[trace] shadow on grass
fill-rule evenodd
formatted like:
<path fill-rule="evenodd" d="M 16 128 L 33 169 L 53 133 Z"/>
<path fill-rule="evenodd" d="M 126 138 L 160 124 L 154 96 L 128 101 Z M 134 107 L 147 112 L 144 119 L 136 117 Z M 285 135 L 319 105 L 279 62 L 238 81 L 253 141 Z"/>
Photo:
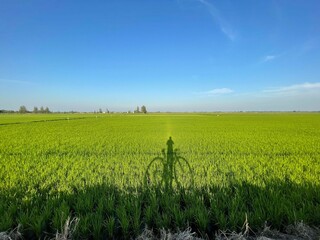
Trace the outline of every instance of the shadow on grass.
<path fill-rule="evenodd" d="M 167 152 L 164 148 L 162 151 L 162 157 L 159 156 L 154 158 L 148 165 L 146 170 L 144 180 L 145 187 L 162 188 L 166 192 L 172 191 L 175 187 L 182 188 L 189 188 L 193 186 L 193 172 L 191 167 L 188 161 L 183 157 L 179 155 L 179 149 L 173 149 L 174 142 L 170 136 L 167 142 Z"/>
<path fill-rule="evenodd" d="M 146 187 L 121 189 L 111 184 L 103 184 L 92 186 L 87 186 L 80 188 L 72 187 L 64 192 L 58 192 L 53 185 L 46 188 L 39 188 L 35 187 L 31 190 L 21 187 L 0 191 L 0 232 L 15 228 L 18 224 L 22 224 L 22 232 L 25 239 L 35 239 L 49 237 L 53 237 L 57 230 L 61 230 L 68 216 L 80 218 L 79 223 L 75 232 L 75 239 L 128 239 L 139 235 L 146 225 L 157 231 L 162 228 L 174 230 L 183 229 L 189 226 L 201 236 L 212 238 L 218 229 L 240 230 L 247 216 L 250 227 L 255 231 L 263 227 L 265 221 L 274 228 L 280 229 L 302 219 L 306 224 L 320 226 L 320 191 L 319 186 L 310 184 L 300 185 L 287 181 L 274 181 L 268 183 L 263 187 L 258 187 L 246 182 L 236 183 L 225 186 L 209 186 L 197 188 L 193 187 L 188 189 L 178 188 L 165 192 L 163 188 L 157 187 Z"/>

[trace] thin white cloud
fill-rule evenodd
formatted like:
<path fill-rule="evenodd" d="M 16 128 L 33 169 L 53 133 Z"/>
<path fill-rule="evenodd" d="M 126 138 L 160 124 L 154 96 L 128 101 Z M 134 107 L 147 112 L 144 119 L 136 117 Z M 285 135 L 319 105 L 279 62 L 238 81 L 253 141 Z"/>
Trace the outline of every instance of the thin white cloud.
<path fill-rule="evenodd" d="M 289 53 L 286 52 L 282 52 L 284 53 L 277 54 L 267 55 L 262 58 L 261 63 L 264 63 L 273 61 L 277 59 L 286 55 L 287 54 Z"/>
<path fill-rule="evenodd" d="M 311 83 L 307 82 L 306 83 L 298 84 L 287 86 L 275 88 L 268 89 L 263 91 L 263 92 L 268 93 L 298 93 L 315 90 L 320 90 L 320 82 Z M 320 94 L 320 91 L 319 92 Z"/>
<path fill-rule="evenodd" d="M 27 81 L 16 80 L 4 79 L 0 79 L 0 82 L 4 83 L 19 84 L 27 84 L 29 85 L 34 83 Z"/>
<path fill-rule="evenodd" d="M 234 92 L 235 91 L 229 88 L 215 88 L 217 89 L 208 90 L 210 91 L 199 92 L 195 93 L 197 94 L 205 96 L 216 96 L 220 95 L 229 94 Z"/>
<path fill-rule="evenodd" d="M 268 55 L 264 57 L 263 62 L 266 62 L 274 60 L 274 59 L 278 57 L 274 55 Z"/>
<path fill-rule="evenodd" d="M 221 31 L 232 41 L 233 41 L 236 39 L 236 35 L 234 31 L 230 26 L 228 22 L 223 18 L 217 8 L 211 3 L 205 0 L 196 0 L 206 7 L 210 14 L 218 25 Z"/>

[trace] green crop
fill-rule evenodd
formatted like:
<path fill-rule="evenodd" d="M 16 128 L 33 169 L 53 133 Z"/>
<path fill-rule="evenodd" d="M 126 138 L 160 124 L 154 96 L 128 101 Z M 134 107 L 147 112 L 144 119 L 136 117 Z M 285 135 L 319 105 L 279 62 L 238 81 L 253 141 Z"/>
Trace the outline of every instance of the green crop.
<path fill-rule="evenodd" d="M 0 122 L 0 232 L 22 225 L 23 234 L 26 239 L 52 237 L 61 230 L 68 217 L 78 217 L 79 223 L 74 234 L 75 238 L 92 238 L 96 239 L 115 238 L 131 238 L 138 235 L 147 226 L 157 231 L 163 228 L 174 230 L 189 226 L 201 235 L 206 235 L 211 238 L 218 229 L 240 230 L 246 217 L 252 230 L 262 228 L 265 222 L 280 230 L 287 225 L 301 220 L 310 225 L 320 226 L 320 113 L 292 113 L 220 114 L 149 114 L 145 115 L 115 114 L 57 114 L 35 115 L 1 114 Z M 170 165 L 164 165 L 160 162 L 167 159 L 161 150 L 167 148 L 166 143 L 171 135 L 174 142 L 174 147 L 179 149 L 178 154 L 184 161 L 176 164 L 176 170 Z M 153 159 L 160 159 L 158 165 L 149 165 Z M 156 179 L 160 184 L 150 184 L 150 179 Z"/>

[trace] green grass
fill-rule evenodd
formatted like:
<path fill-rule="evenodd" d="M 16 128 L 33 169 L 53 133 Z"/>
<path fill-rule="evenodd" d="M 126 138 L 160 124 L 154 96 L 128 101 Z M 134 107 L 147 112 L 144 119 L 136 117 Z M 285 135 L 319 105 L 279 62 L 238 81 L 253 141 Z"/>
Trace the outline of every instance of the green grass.
<path fill-rule="evenodd" d="M 213 237 L 218 229 L 240 230 L 247 215 L 250 226 L 255 230 L 261 228 L 266 221 L 274 227 L 280 229 L 289 224 L 301 220 L 310 225 L 320 225 L 320 113 L 220 114 L 123 115 L 117 114 L 73 114 L 65 115 L 61 114 L 33 115 L 6 114 L 0 115 L 0 225 L 0 231 L 12 229 L 20 223 L 23 225 L 23 233 L 26 238 L 45 238 L 45 233 L 54 236 L 57 229 L 61 229 L 68 216 L 76 216 L 81 220 L 75 233 L 77 238 L 127 238 L 138 235 L 146 225 L 153 229 L 168 228 L 173 230 L 190 225 L 195 232 Z M 190 189 L 176 188 L 165 191 L 159 187 L 148 187 L 143 184 L 146 169 L 150 161 L 157 156 L 161 156 L 161 149 L 165 148 L 168 136 L 172 136 L 176 148 L 180 148 L 180 155 L 187 159 L 193 170 L 194 185 Z"/>

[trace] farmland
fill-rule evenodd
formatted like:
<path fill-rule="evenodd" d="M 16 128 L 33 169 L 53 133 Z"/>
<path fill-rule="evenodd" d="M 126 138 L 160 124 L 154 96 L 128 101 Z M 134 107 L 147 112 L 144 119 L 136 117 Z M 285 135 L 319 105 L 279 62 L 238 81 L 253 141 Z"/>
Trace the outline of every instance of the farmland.
<path fill-rule="evenodd" d="M 310 225 L 320 226 L 320 114 L 314 113 L 221 113 L 217 114 L 148 114 L 144 115 L 116 114 L 62 114 L 34 115 L 0 114 L 0 232 L 13 228 L 21 224 L 24 237 L 36 239 L 54 235 L 56 231 L 61 229 L 68 216 L 80 218 L 75 234 L 76 238 L 129 238 L 139 235 L 145 226 L 155 229 L 182 229 L 189 226 L 200 235 L 212 237 L 218 229 L 240 230 L 246 217 L 253 231 L 262 228 L 265 222 L 275 228 L 280 229 L 287 225 L 301 220 Z M 187 188 L 178 186 L 169 189 L 144 183 L 147 166 L 154 157 L 161 156 L 161 149 L 165 148 L 170 135 L 180 155 L 186 158 L 192 169 L 192 174 L 182 175 L 180 181 L 187 183 L 193 181 Z"/>

